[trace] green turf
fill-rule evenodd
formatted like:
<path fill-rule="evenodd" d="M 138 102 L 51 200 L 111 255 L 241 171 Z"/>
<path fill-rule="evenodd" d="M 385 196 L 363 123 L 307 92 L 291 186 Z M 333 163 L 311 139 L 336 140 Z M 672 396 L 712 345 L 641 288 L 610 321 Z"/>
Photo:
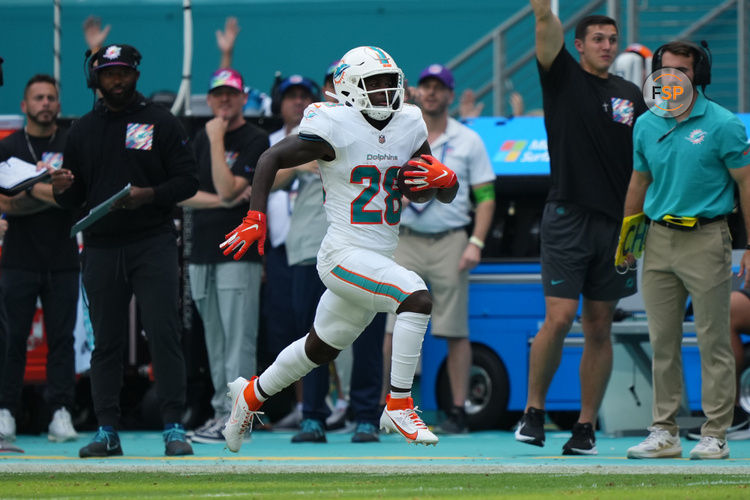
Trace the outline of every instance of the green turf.
<path fill-rule="evenodd" d="M 124 472 L 120 473 L 50 473 L 16 474 L 0 473 L 0 495 L 3 499 L 20 498 L 188 498 L 219 497 L 271 499 L 325 499 L 334 498 L 414 500 L 418 499 L 469 498 L 486 499 L 506 497 L 517 499 L 537 498 L 658 499 L 745 499 L 750 497 L 750 476 L 738 474 L 638 474 L 614 475 L 592 474 L 424 474 L 404 475 L 296 473 L 290 474 L 179 474 L 159 473 Z"/>

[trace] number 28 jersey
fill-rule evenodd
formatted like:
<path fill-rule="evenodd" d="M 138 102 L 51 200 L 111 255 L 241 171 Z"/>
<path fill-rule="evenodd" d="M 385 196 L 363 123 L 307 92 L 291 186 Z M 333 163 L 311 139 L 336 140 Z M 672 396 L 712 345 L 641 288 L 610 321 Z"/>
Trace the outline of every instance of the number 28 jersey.
<path fill-rule="evenodd" d="M 364 248 L 392 257 L 398 241 L 398 229 L 401 213 L 401 197 L 395 182 L 399 168 L 408 161 L 427 139 L 427 130 L 420 111 L 416 106 L 407 104 L 395 113 L 385 128 L 379 130 L 368 123 L 360 111 L 340 104 L 330 103 L 314 103 L 306 108 L 299 130 L 300 138 L 322 138 L 335 150 L 335 159 L 331 161 L 319 160 L 320 169 L 325 197 L 324 205 L 329 226 L 318 255 L 319 267 L 329 268 L 331 253 L 342 249 L 355 247 Z"/>

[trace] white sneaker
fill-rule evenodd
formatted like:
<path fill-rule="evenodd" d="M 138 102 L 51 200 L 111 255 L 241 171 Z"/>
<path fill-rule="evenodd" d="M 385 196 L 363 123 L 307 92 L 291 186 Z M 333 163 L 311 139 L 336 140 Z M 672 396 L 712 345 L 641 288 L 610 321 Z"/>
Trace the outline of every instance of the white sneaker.
<path fill-rule="evenodd" d="M 195 430 L 191 438 L 192 442 L 203 443 L 220 443 L 224 441 L 224 438 L 221 432 L 225 426 L 228 417 L 219 417 L 210 419 L 203 425 Z"/>
<path fill-rule="evenodd" d="M 656 426 L 648 427 L 650 433 L 646 439 L 638 445 L 628 448 L 627 453 L 627 458 L 676 458 L 681 457 L 682 451 L 679 435 L 672 435 L 668 430 Z"/>
<path fill-rule="evenodd" d="M 397 432 L 406 438 L 408 442 L 417 444 L 436 445 L 438 441 L 437 436 L 431 432 L 427 426 L 417 414 L 417 408 L 414 407 L 412 398 L 392 399 L 389 394 L 386 398 L 386 406 L 380 419 L 380 430 L 387 432 L 385 433 Z"/>
<path fill-rule="evenodd" d="M 293 410 L 285 416 L 272 425 L 276 429 L 298 429 L 303 419 L 302 404 L 296 404 Z"/>
<path fill-rule="evenodd" d="M 59 408 L 54 414 L 48 428 L 48 440 L 55 442 L 63 442 L 75 440 L 79 437 L 73 425 L 70 413 L 64 408 Z"/>
<path fill-rule="evenodd" d="M 346 399 L 338 399 L 333 410 L 326 420 L 326 430 L 333 430 L 343 428 L 346 424 L 346 419 L 349 403 Z"/>
<path fill-rule="evenodd" d="M 729 457 L 729 447 L 726 441 L 710 436 L 703 436 L 693 449 L 690 452 L 690 459 L 723 459 Z"/>
<path fill-rule="evenodd" d="M 245 388 L 254 383 L 257 377 L 254 377 L 249 381 L 240 376 L 236 380 L 228 384 L 229 391 L 227 395 L 232 401 L 232 410 L 230 415 L 222 432 L 225 439 L 227 448 L 233 452 L 238 452 L 242 444 L 246 431 L 251 431 L 254 415 L 263 413 L 258 411 L 263 403 L 254 397 L 254 391 L 249 391 L 252 395 L 253 401 L 247 402 L 244 396 Z"/>
<path fill-rule="evenodd" d="M 0 439 L 10 442 L 14 441 L 16 438 L 16 423 L 14 418 L 9 410 L 4 408 L 0 410 Z"/>

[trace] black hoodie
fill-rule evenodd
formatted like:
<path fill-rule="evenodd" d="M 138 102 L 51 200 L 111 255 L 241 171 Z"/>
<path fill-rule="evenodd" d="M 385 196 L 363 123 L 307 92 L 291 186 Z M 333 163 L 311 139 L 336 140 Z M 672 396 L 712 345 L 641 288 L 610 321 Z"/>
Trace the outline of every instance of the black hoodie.
<path fill-rule="evenodd" d="M 110 111 L 100 98 L 93 110 L 72 124 L 64 154 L 64 166 L 74 174 L 73 186 L 54 197 L 61 206 L 72 208 L 83 206 L 86 211 L 103 202 L 129 183 L 135 187 L 154 187 L 155 195 L 153 202 L 132 210 L 115 210 L 84 230 L 85 245 L 97 247 L 111 247 L 140 240 L 160 233 L 174 231 L 172 211 L 176 203 L 194 195 L 198 189 L 197 166 L 187 135 L 178 120 L 167 109 L 152 103 L 137 92 L 134 100 L 125 110 L 117 112 Z"/>

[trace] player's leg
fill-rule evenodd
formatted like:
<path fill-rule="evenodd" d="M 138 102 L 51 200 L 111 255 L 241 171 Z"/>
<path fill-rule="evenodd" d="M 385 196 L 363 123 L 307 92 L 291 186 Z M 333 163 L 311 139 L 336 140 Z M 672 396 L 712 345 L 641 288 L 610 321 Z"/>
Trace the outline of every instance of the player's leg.
<path fill-rule="evenodd" d="M 545 441 L 544 427 L 546 394 L 561 360 L 563 343 L 577 312 L 586 266 L 591 253 L 582 239 L 585 234 L 586 213 L 566 205 L 552 202 L 545 205 L 541 227 L 541 258 L 542 282 L 545 298 L 545 318 L 531 345 L 529 357 L 529 370 L 526 408 L 515 434 L 516 440 L 542 447 Z"/>
<path fill-rule="evenodd" d="M 414 272 L 424 280 L 429 273 L 430 267 L 425 251 L 425 247 L 431 247 L 430 243 L 434 244 L 434 239 L 429 239 L 417 236 L 408 232 L 401 231 L 397 248 L 394 253 L 394 260 L 401 266 Z M 393 334 L 396 318 L 396 314 L 389 314 L 386 321 L 386 327 L 383 345 L 383 384 L 380 404 L 384 406 L 390 390 L 390 382 Z"/>
<path fill-rule="evenodd" d="M 390 387 L 385 410 L 380 422 L 382 430 L 400 432 L 408 441 L 434 445 L 438 440 L 427 428 L 414 410 L 411 389 L 425 332 L 429 321 L 432 304 L 432 299 L 422 279 L 415 273 L 396 264 L 393 260 L 375 252 L 361 250 L 346 256 L 323 280 L 329 289 L 373 311 L 396 313 L 396 319 L 393 330 Z"/>
<path fill-rule="evenodd" d="M 16 412 L 21 398 L 28 345 L 28 339 L 33 319 L 36 309 L 37 298 L 40 288 L 40 273 L 15 269 L 6 269 L 0 276 L 0 284 L 8 319 L 8 329 L 0 333 L 0 336 L 7 336 L 7 351 L 0 351 L 0 413 L 0 435 L 8 441 L 16 440 L 16 422 L 13 416 Z"/>
<path fill-rule="evenodd" d="M 318 304 L 314 324 L 309 333 L 283 349 L 276 359 L 260 376 L 248 381 L 241 377 L 229 384 L 229 395 L 233 402 L 232 414 L 223 432 L 230 450 L 238 451 L 242 442 L 242 437 L 247 429 L 251 427 L 253 416 L 258 413 L 264 401 L 306 375 L 318 366 L 326 364 L 334 360 L 340 351 L 352 343 L 363 329 L 373 319 L 375 313 L 359 304 L 350 301 L 326 289 Z"/>
<path fill-rule="evenodd" d="M 581 320 L 584 337 L 584 347 L 579 366 L 579 374 L 581 389 L 581 409 L 578 420 L 573 426 L 571 438 L 563 445 L 563 454 L 570 455 L 597 455 L 598 451 L 595 444 L 595 433 L 597 414 L 605 393 L 612 369 L 613 355 L 611 337 L 611 325 L 616 301 L 598 301 L 584 298 Z"/>
<path fill-rule="evenodd" d="M 566 298 L 547 296 L 545 300 L 545 318 L 531 345 L 529 357 L 529 367 L 528 388 L 526 408 L 527 413 L 532 409 L 544 411 L 547 392 L 561 360 L 563 344 L 565 338 L 575 317 L 578 306 L 578 300 Z M 541 443 L 531 443 L 534 444 L 543 445 L 543 438 Z"/>
<path fill-rule="evenodd" d="M 302 379 L 302 392 L 303 396 L 302 419 L 299 431 L 292 438 L 292 442 L 325 442 L 325 420 L 330 412 L 325 400 L 329 387 L 329 374 L 327 365 L 316 367 Z M 291 298 L 295 324 L 299 335 L 306 335 L 313 324 L 318 303 L 326 289 L 319 276 L 313 264 L 300 264 L 291 266 L 292 280 L 292 293 Z"/>
<path fill-rule="evenodd" d="M 350 398 L 350 411 L 356 426 L 351 442 L 367 442 L 378 441 L 378 426 L 381 413 L 379 409 L 379 398 L 381 389 L 383 361 L 380 349 L 383 344 L 383 339 L 385 327 L 385 313 L 379 313 L 352 345 L 353 362 L 356 369 L 351 371 Z"/>
<path fill-rule="evenodd" d="M 636 293 L 636 274 L 633 269 L 620 274 L 614 269 L 613 256 L 616 252 L 620 228 L 618 223 L 600 214 L 590 214 L 586 220 L 586 231 L 587 237 L 584 241 L 592 253 L 588 266 L 582 292 L 584 297 L 581 321 L 584 337 L 584 348 L 579 367 L 579 375 L 581 387 L 581 411 L 578 420 L 572 430 L 572 436 L 563 447 L 563 454 L 594 455 L 598 453 L 595 443 L 595 431 L 597 416 L 612 370 L 612 358 L 611 325 L 616 303 L 620 298 Z"/>
<path fill-rule="evenodd" d="M 578 421 L 582 423 L 590 423 L 595 424 L 599 408 L 611 373 L 612 362 L 611 324 L 616 302 L 610 301 L 598 301 L 584 298 L 581 319 L 582 327 L 584 334 L 584 347 L 579 368 L 579 372 L 581 384 L 581 411 Z"/>
<path fill-rule="evenodd" d="M 451 390 L 452 406 L 446 411 L 447 417 L 440 425 L 437 431 L 451 434 L 469 432 L 465 408 L 468 394 L 472 355 L 468 323 L 468 300 L 469 270 L 459 270 L 461 259 L 468 243 L 468 238 L 465 231 L 454 231 L 438 239 L 429 251 L 425 246 L 420 250 L 430 256 L 428 273 L 422 275 L 429 283 L 435 306 L 431 318 L 431 334 L 435 337 L 447 340 L 448 350 L 446 365 Z"/>
<path fill-rule="evenodd" d="M 48 438 L 53 441 L 68 441 L 78 437 L 73 426 L 70 411 L 73 407 L 75 396 L 75 365 L 74 332 L 79 293 L 79 273 L 75 271 L 57 271 L 48 274 L 40 296 L 44 312 L 43 316 L 49 349 L 47 359 L 47 390 L 44 396 L 53 412 L 53 417 L 48 429 Z"/>

